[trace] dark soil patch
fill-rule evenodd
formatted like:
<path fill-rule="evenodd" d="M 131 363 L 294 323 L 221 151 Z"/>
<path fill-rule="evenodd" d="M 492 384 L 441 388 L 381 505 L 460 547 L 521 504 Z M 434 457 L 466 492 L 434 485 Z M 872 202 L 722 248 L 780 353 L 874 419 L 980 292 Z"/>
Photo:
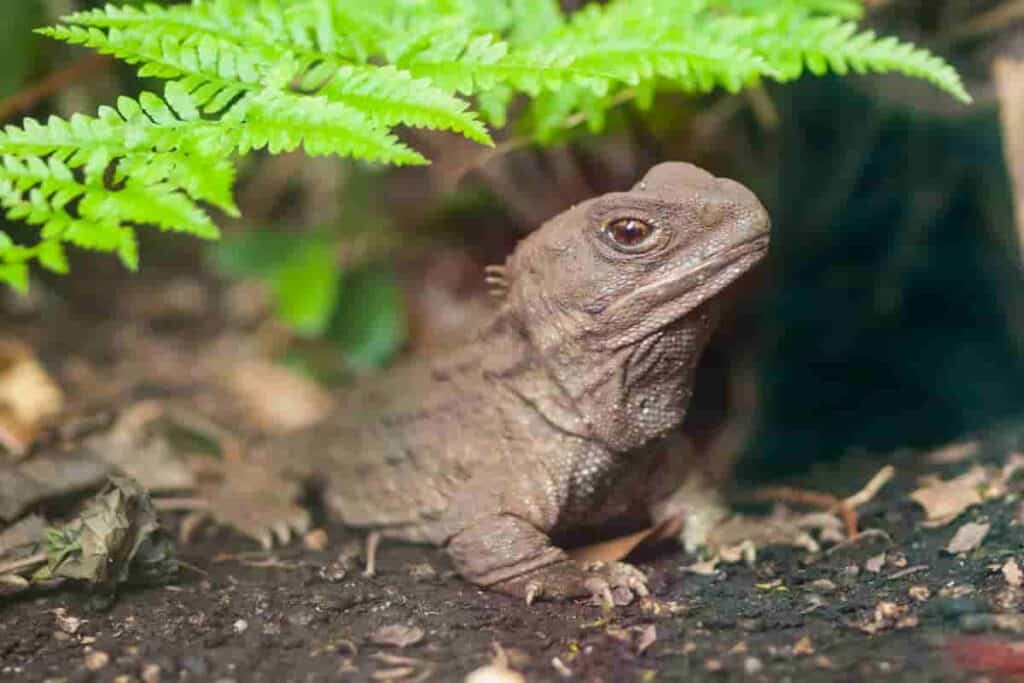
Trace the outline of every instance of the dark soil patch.
<path fill-rule="evenodd" d="M 215 528 L 180 553 L 196 570 L 185 570 L 176 585 L 123 592 L 112 605 L 71 590 L 17 600 L 0 607 L 0 677 L 4 680 L 135 681 L 158 666 L 164 680 L 227 681 L 412 680 L 458 680 L 492 659 L 492 643 L 499 642 L 530 681 L 562 680 L 558 669 L 569 670 L 576 681 L 704 680 L 861 680 L 952 681 L 973 679 L 948 656 L 948 643 L 993 627 L 992 613 L 1016 611 L 1020 598 L 997 569 L 1024 545 L 1018 502 L 1013 495 L 971 510 L 948 527 L 929 531 L 919 528 L 920 510 L 908 498 L 915 461 L 907 454 L 894 456 L 901 474 L 869 508 L 862 526 L 883 529 L 894 537 L 891 547 L 868 542 L 818 556 L 783 548 L 762 550 L 755 566 L 728 565 L 716 577 L 696 576 L 682 569 L 693 559 L 671 548 L 640 564 L 649 573 L 656 600 L 608 611 L 582 603 L 543 603 L 528 607 L 513 599 L 480 591 L 452 576 L 441 552 L 387 542 L 382 546 L 377 577 L 365 578 L 357 561 L 342 571 L 338 558 L 357 537 L 339 528 L 329 527 L 330 548 L 321 552 L 292 547 L 269 554 L 253 552 L 252 543 Z M 956 558 L 942 550 L 957 527 L 968 519 L 989 521 L 993 527 L 980 549 Z M 392 623 L 417 627 L 425 632 L 421 641 L 401 650 L 371 643 L 371 634 Z M 836 489 L 839 464 L 799 483 Z M 86 620 L 73 636 L 60 630 L 54 610 Z M 658 639 L 640 654 L 636 650 L 640 628 L 654 624 Z M 109 654 L 109 662 L 93 673 L 85 667 L 91 652 Z M 865 569 L 866 561 L 886 549 L 888 560 L 877 573 Z M 1005 455 L 1010 445 L 1005 440 L 986 451 L 989 459 Z M 849 463 L 854 470 L 871 469 L 863 460 Z"/>

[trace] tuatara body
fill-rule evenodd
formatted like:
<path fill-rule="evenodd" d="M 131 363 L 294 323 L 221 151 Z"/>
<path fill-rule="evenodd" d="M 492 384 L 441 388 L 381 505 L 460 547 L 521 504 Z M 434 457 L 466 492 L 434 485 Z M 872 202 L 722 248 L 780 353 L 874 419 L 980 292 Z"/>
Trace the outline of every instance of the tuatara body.
<path fill-rule="evenodd" d="M 526 598 L 646 594 L 643 574 L 623 562 L 584 566 L 568 558 L 552 541 L 579 527 L 599 525 L 667 491 L 654 465 L 657 442 L 682 422 L 690 398 L 695 366 L 713 326 L 716 295 L 760 260 L 768 248 L 769 219 L 759 200 L 745 187 L 685 163 L 664 163 L 653 168 L 631 190 L 599 196 L 559 214 L 523 240 L 497 273 L 506 291 L 493 317 L 467 345 L 438 357 L 415 360 L 349 389 L 340 399 L 337 411 L 312 429 L 269 443 L 265 454 L 296 476 L 317 476 L 323 482 L 328 508 L 349 526 L 379 531 L 385 536 L 445 546 L 459 574 L 478 585 Z"/>

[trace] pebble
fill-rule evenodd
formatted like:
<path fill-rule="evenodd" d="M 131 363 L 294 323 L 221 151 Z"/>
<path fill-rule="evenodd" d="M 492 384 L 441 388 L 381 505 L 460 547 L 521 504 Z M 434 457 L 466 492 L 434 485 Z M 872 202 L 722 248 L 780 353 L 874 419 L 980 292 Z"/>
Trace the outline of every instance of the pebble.
<path fill-rule="evenodd" d="M 197 676 L 204 677 L 209 673 L 209 664 L 206 658 L 195 655 L 188 655 L 182 658 L 181 663 L 182 667 L 191 673 Z"/>
<path fill-rule="evenodd" d="M 141 680 L 145 683 L 159 683 L 161 678 L 161 668 L 155 664 L 147 664 L 142 668 L 141 675 Z"/>
<path fill-rule="evenodd" d="M 110 661 L 110 655 L 103 651 L 97 650 L 88 653 L 85 657 L 85 667 L 90 671 L 97 671 L 107 666 Z"/>
<path fill-rule="evenodd" d="M 305 627 L 312 623 L 317 616 L 313 610 L 306 608 L 299 608 L 292 611 L 286 616 L 288 623 L 294 626 Z"/>

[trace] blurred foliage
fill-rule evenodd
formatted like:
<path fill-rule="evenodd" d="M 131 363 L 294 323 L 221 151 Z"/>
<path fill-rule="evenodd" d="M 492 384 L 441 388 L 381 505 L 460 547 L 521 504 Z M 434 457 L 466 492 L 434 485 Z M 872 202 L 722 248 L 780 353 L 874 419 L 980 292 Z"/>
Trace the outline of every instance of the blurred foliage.
<path fill-rule="evenodd" d="M 348 369 L 356 372 L 382 366 L 393 358 L 407 339 L 406 316 L 401 292 L 392 269 L 385 264 L 366 264 L 343 271 L 340 260 L 345 240 L 339 236 L 291 234 L 257 230 L 224 240 L 214 251 L 214 264 L 226 275 L 236 278 L 253 278 L 265 283 L 271 295 L 277 317 L 299 337 L 323 337 L 341 351 Z"/>
<path fill-rule="evenodd" d="M 32 31 L 44 21 L 41 2 L 37 0 L 18 0 L 18 2 L 7 3 L 3 10 L 3 21 L 6 25 L 3 33 L 5 40 L 0 43 L 0 86 L 0 98 L 8 97 L 18 91 L 30 74 L 39 49 L 40 37 Z"/>
<path fill-rule="evenodd" d="M 525 134 L 543 142 L 554 142 L 568 121 L 581 120 L 600 131 L 608 109 L 628 99 L 649 108 L 657 91 L 704 93 L 721 87 L 734 93 L 764 80 L 793 81 L 804 73 L 897 72 L 927 80 L 964 102 L 970 100 L 955 70 L 924 49 L 861 29 L 850 18 L 862 15 L 860 4 L 846 0 L 614 0 L 565 15 L 555 0 L 384 0 L 370 4 L 333 0 L 199 0 L 183 5 L 109 6 L 73 14 L 41 34 L 108 54 L 137 67 L 139 76 L 167 81 L 163 93 L 118 98 L 115 107 L 101 107 L 96 117 L 51 118 L 43 125 L 31 119 L 0 134 L 0 202 L 8 217 L 40 228 L 35 244 L 0 238 L 0 280 L 24 289 L 31 260 L 59 274 L 68 270 L 63 245 L 116 253 L 129 269 L 138 267 L 137 227 L 147 225 L 213 239 L 219 234 L 207 206 L 235 215 L 233 157 L 264 148 L 275 154 L 300 148 L 312 155 L 335 155 L 394 164 L 425 164 L 425 157 L 395 136 L 396 125 L 451 131 L 484 145 L 492 140 L 481 118 L 502 127 L 516 96 L 529 97 Z M 312 333 L 323 328 L 319 308 L 330 306 L 332 286 L 323 249 L 311 246 L 292 256 L 299 261 L 279 268 L 278 307 L 301 331 Z M 291 294 L 302 268 L 309 268 L 325 298 L 318 302 Z"/>

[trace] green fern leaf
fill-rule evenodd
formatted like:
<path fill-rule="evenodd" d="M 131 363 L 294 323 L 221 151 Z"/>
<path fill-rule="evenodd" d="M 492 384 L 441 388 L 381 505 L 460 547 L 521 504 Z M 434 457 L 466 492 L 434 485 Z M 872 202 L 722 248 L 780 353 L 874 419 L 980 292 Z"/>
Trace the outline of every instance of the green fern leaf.
<path fill-rule="evenodd" d="M 410 126 L 454 131 L 482 144 L 493 145 L 491 137 L 474 112 L 468 111 L 468 103 L 437 88 L 427 78 L 416 79 L 409 73 L 391 67 L 357 66 L 342 66 L 333 76 L 329 83 L 318 91 L 330 100 L 343 103 L 357 110 L 371 112 L 378 125 L 387 126 L 401 123 Z"/>

